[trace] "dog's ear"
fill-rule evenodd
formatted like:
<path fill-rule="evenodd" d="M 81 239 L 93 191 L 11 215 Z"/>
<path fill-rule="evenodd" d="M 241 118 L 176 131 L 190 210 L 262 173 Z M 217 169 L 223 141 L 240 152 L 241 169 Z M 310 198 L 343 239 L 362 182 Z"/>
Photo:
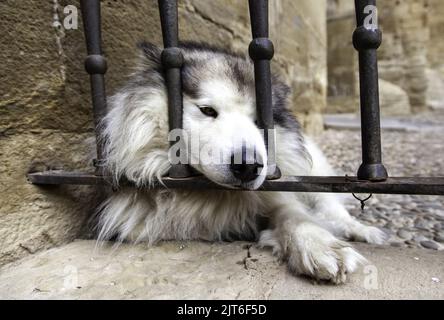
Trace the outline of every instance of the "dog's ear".
<path fill-rule="evenodd" d="M 301 127 L 289 108 L 289 103 L 291 91 L 290 87 L 277 77 L 273 75 L 272 78 L 273 113 L 273 115 L 275 124 L 285 128 L 293 129 Z"/>
<path fill-rule="evenodd" d="M 282 81 L 278 76 L 272 75 L 272 87 L 273 105 L 274 109 L 278 109 L 279 110 L 287 108 L 288 100 L 291 91 L 289 86 Z"/>
<path fill-rule="evenodd" d="M 142 58 L 144 59 L 144 63 L 156 69 L 161 67 L 161 57 L 162 49 L 152 43 L 143 41 L 138 43 L 137 46 L 142 52 Z"/>

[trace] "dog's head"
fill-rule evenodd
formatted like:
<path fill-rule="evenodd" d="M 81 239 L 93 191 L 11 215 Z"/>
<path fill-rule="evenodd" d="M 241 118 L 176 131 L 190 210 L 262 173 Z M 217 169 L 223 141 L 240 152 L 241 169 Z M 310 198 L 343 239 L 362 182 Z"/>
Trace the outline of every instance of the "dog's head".
<path fill-rule="evenodd" d="M 256 189 L 265 181 L 267 170 L 267 152 L 264 140 L 264 132 L 257 127 L 256 105 L 253 64 L 248 57 L 208 46 L 194 43 L 182 43 L 181 47 L 184 58 L 184 63 L 181 71 L 182 77 L 183 105 L 183 123 L 184 131 L 181 137 L 181 142 L 186 144 L 186 161 L 194 168 L 216 183 L 226 186 L 239 186 L 249 189 Z M 165 91 L 164 71 L 161 65 L 161 49 L 149 43 L 143 43 L 139 45 L 143 53 L 143 64 L 127 88 L 134 95 L 140 87 L 149 86 L 151 92 Z M 288 121 L 288 113 L 285 106 L 289 88 L 273 76 L 272 83 L 273 108 L 277 120 L 283 122 Z M 175 156 L 177 152 L 170 152 L 169 160 Z M 166 107 L 166 94 L 164 94 L 162 103 Z M 167 109 L 163 108 L 163 113 L 167 114 Z M 139 104 L 141 99 L 137 98 Z"/>
<path fill-rule="evenodd" d="M 248 189 L 256 189 L 264 182 L 267 171 L 267 155 L 263 135 L 256 124 L 256 109 L 253 65 L 246 57 L 225 52 L 212 48 L 192 45 L 183 46 L 185 62 L 182 72 L 182 79 L 184 95 L 184 106 L 183 125 L 188 136 L 190 165 L 215 182 L 228 186 L 241 186 Z"/>

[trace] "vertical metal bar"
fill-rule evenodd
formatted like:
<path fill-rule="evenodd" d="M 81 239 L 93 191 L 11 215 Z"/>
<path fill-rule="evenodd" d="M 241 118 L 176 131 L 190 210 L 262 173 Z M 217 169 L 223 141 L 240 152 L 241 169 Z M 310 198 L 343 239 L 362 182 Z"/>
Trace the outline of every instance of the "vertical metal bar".
<path fill-rule="evenodd" d="M 360 97 L 361 105 L 362 156 L 363 160 L 357 174 L 359 179 L 365 180 L 376 181 L 386 180 L 388 176 L 386 169 L 382 163 L 381 146 L 380 119 L 378 76 L 377 51 L 382 41 L 382 35 L 378 26 L 377 15 L 376 0 L 355 0 L 355 5 L 357 24 L 357 28 L 353 35 L 353 42 L 354 46 L 359 52 Z"/>
<path fill-rule="evenodd" d="M 99 132 L 100 128 L 99 124 L 101 120 L 106 113 L 106 100 L 104 76 L 107 70 L 107 66 L 106 59 L 102 56 L 101 39 L 101 23 L 100 0 L 81 0 L 81 8 L 88 56 L 85 61 L 85 66 L 86 70 L 90 76 L 91 86 L 91 91 L 95 129 L 97 148 L 97 158 L 94 163 L 96 167 L 96 174 L 103 174 L 103 147 Z"/>
<path fill-rule="evenodd" d="M 268 10 L 268 0 L 249 0 L 249 5 L 252 33 L 253 39 L 249 46 L 249 55 L 254 62 L 256 101 L 258 126 L 264 130 L 264 138 L 268 153 L 268 179 L 280 178 L 280 172 L 276 166 L 275 151 L 275 136 L 272 105 L 272 94 L 271 79 L 270 62 L 274 54 L 274 50 L 273 43 L 268 39 L 269 35 Z"/>
<path fill-rule="evenodd" d="M 163 38 L 164 48 L 161 58 L 163 67 L 165 72 L 165 78 L 168 95 L 168 106 L 169 130 L 179 129 L 183 129 L 183 104 L 182 95 L 181 72 L 181 68 L 183 64 L 183 56 L 178 46 L 178 11 L 177 0 L 158 0 Z M 173 178 L 180 178 L 190 176 L 189 168 L 187 165 L 180 163 L 178 164 L 173 164 L 169 172 L 169 176 Z M 178 141 L 171 141 L 172 146 Z"/>

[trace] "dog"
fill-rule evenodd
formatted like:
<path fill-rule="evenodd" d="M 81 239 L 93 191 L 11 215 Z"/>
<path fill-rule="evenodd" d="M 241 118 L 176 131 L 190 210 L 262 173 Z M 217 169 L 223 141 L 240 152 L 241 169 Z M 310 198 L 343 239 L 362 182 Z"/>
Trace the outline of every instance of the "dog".
<path fill-rule="evenodd" d="M 140 58 L 137 66 L 125 85 L 109 99 L 109 110 L 102 122 L 102 139 L 104 144 L 106 169 L 113 175 L 116 184 L 123 179 L 129 180 L 139 188 L 121 186 L 100 206 L 97 226 L 99 240 L 126 241 L 136 243 L 142 241 L 152 245 L 162 240 L 191 240 L 224 241 L 244 239 L 257 241 L 258 247 L 270 247 L 273 253 L 288 264 L 288 269 L 296 274 L 338 284 L 346 281 L 346 277 L 367 260 L 345 241 L 350 240 L 379 244 L 384 242 L 385 234 L 377 228 L 360 223 L 348 213 L 337 195 L 329 194 L 251 191 L 259 188 L 265 180 L 268 160 L 264 137 L 257 125 L 253 63 L 247 56 L 201 43 L 187 42 L 179 44 L 185 61 L 181 70 L 183 97 L 183 130 L 190 135 L 197 132 L 199 151 L 209 147 L 214 152 L 222 155 L 220 164 L 200 160 L 191 153 L 186 155 L 191 167 L 212 181 L 228 188 L 224 190 L 148 189 L 168 174 L 170 167 L 167 93 L 161 59 L 162 50 L 151 43 L 139 43 Z M 324 155 L 311 139 L 304 135 L 298 122 L 288 108 L 290 89 L 278 76 L 272 75 L 272 99 L 276 146 L 275 161 L 283 175 L 304 176 L 331 176 L 335 173 Z M 233 165 L 233 156 L 244 153 L 247 148 L 255 157 L 248 165 L 240 155 L 241 164 Z M 248 140 L 249 145 L 235 142 Z M 240 187 L 245 190 L 229 190 Z"/>

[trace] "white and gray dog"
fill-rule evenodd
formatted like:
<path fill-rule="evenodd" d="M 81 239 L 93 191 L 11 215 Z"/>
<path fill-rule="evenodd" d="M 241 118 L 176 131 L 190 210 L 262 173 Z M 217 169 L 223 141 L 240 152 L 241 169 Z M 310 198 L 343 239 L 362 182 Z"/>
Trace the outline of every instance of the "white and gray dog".
<path fill-rule="evenodd" d="M 156 243 L 161 240 L 190 240 L 197 239 L 213 241 L 240 239 L 256 239 L 260 247 L 271 247 L 274 253 L 287 262 L 290 270 L 296 273 L 336 283 L 344 282 L 347 274 L 356 270 L 366 260 L 343 239 L 382 243 L 386 235 L 377 228 L 364 225 L 352 218 L 336 195 L 330 194 L 247 191 L 201 191 L 164 189 L 152 190 L 121 187 L 104 202 L 100 209 L 98 228 L 100 240 L 116 239 L 120 241 Z M 227 157 L 223 165 L 189 159 L 192 167 L 214 182 L 226 186 L 241 186 L 246 189 L 257 189 L 266 177 L 249 165 L 234 166 L 230 160 L 234 154 L 242 152 L 234 147 L 233 141 L 248 140 L 260 165 L 252 162 L 255 169 L 261 166 L 266 172 L 267 155 L 263 135 L 256 125 L 255 91 L 253 65 L 248 57 L 199 43 L 181 43 L 185 62 L 182 71 L 183 101 L 183 127 L 191 135 L 198 131 L 199 149 L 208 148 Z M 103 138 L 106 144 L 107 167 L 117 180 L 124 178 L 141 187 L 148 187 L 167 174 L 170 167 L 168 133 L 167 96 L 163 72 L 160 60 L 161 49 L 149 43 L 141 43 L 141 63 L 125 86 L 110 99 L 110 110 L 103 122 Z M 272 81 L 273 111 L 276 130 L 276 162 L 283 175 L 316 176 L 335 175 L 322 153 L 311 140 L 304 136 L 297 121 L 287 108 L 289 88 L 274 75 Z M 265 219 L 268 224 L 259 223 Z"/>

